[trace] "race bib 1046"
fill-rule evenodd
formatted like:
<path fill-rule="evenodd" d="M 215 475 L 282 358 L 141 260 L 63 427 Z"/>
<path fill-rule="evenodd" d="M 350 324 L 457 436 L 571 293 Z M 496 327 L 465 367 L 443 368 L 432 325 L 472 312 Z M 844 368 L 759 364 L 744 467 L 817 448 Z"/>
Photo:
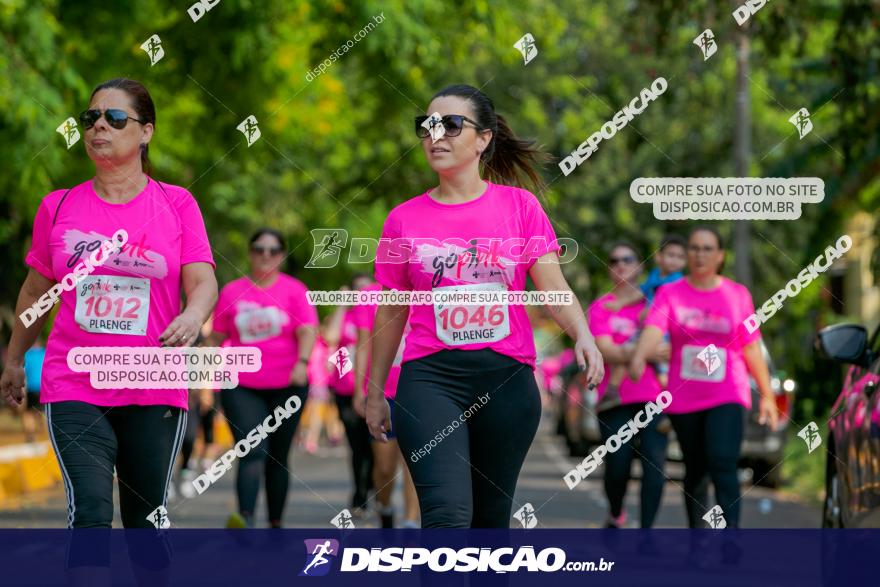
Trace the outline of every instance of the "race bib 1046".
<path fill-rule="evenodd" d="M 77 284 L 76 295 L 75 320 L 80 327 L 87 332 L 109 334 L 145 335 L 148 321 L 150 300 L 150 279 L 103 275 L 97 276 L 91 275 L 84 278 Z"/>
<path fill-rule="evenodd" d="M 508 306 L 504 304 L 464 304 L 452 303 L 446 304 L 434 303 L 434 309 L 437 338 L 443 343 L 454 346 L 497 342 L 507 337 L 510 333 L 510 324 Z M 443 293 L 487 291 L 507 291 L 503 283 L 487 283 L 433 288 L 434 294 Z"/>

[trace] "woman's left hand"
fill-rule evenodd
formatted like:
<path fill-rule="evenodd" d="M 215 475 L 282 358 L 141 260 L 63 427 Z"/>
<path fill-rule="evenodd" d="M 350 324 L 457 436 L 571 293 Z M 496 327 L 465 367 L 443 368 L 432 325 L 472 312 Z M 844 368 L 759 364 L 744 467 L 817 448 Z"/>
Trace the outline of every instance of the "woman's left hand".
<path fill-rule="evenodd" d="M 372 394 L 367 396 L 365 410 L 365 419 L 371 436 L 376 440 L 384 443 L 388 441 L 386 433 L 391 430 L 391 421 L 390 406 L 384 395 L 378 394 Z"/>
<path fill-rule="evenodd" d="M 604 378 L 604 360 L 592 337 L 579 337 L 575 344 L 575 356 L 581 371 L 586 370 L 586 382 L 594 386 L 598 386 Z"/>
<path fill-rule="evenodd" d="M 190 346 L 196 339 L 202 324 L 200 320 L 191 313 L 184 311 L 171 322 L 160 336 L 159 339 L 161 346 L 168 347 L 177 347 Z"/>
<path fill-rule="evenodd" d="M 759 423 L 770 427 L 771 431 L 776 430 L 779 416 L 777 407 L 774 397 L 767 395 L 762 395 L 760 400 L 759 409 Z"/>

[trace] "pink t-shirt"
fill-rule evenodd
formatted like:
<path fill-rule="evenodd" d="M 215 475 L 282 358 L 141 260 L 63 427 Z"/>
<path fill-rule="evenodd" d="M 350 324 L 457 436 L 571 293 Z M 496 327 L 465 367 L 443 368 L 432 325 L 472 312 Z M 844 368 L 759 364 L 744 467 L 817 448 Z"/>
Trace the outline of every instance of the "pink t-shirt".
<path fill-rule="evenodd" d="M 357 328 L 353 320 L 353 308 L 348 308 L 345 313 L 342 320 L 337 348 L 332 351 L 330 361 L 332 368 L 329 378 L 329 386 L 336 394 L 344 396 L 352 396 L 354 392 L 354 366 L 357 336 Z M 341 377 L 339 376 L 340 370 L 336 365 L 336 361 L 342 361 L 343 365 L 349 360 L 350 369 Z M 341 348 L 345 349 L 343 359 L 333 359 Z"/>
<path fill-rule="evenodd" d="M 471 201 L 459 204 L 443 204 L 432 199 L 427 192 L 395 207 L 387 217 L 378 249 L 375 273 L 377 281 L 388 289 L 407 290 L 442 290 L 451 286 L 481 289 L 520 291 L 525 289 L 527 273 L 538 257 L 559 249 L 554 231 L 538 200 L 527 190 L 487 182 L 489 186 L 482 195 Z M 488 348 L 534 367 L 535 349 L 530 323 L 523 305 L 471 305 L 412 305 L 409 320 L 411 331 L 407 336 L 403 362 L 411 361 L 445 349 L 472 350 Z"/>
<path fill-rule="evenodd" d="M 260 371 L 250 373 L 239 373 L 239 383 L 243 386 L 256 389 L 281 389 L 289 386 L 291 373 L 299 358 L 299 353 L 296 329 L 301 326 L 316 326 L 318 322 L 316 308 L 308 303 L 306 286 L 298 280 L 280 272 L 274 283 L 265 289 L 258 287 L 248 276 L 237 279 L 222 287 L 217 304 L 214 322 L 214 330 L 229 337 L 231 346 L 254 346 L 260 349 L 262 354 Z"/>
<path fill-rule="evenodd" d="M 384 394 L 386 398 L 391 399 L 395 398 L 401 370 L 402 359 L 405 347 L 405 338 L 402 338 L 400 345 L 389 372 L 384 388 Z M 354 323 L 357 328 L 369 331 L 372 337 L 373 327 L 378 306 L 374 304 L 362 304 L 354 307 L 352 311 L 352 318 Z M 363 291 L 375 291 L 382 290 L 381 284 L 373 284 L 363 289 Z M 369 378 L 370 373 L 371 357 L 367 360 L 367 366 L 366 377 Z M 370 386 L 365 386 L 364 392 L 366 393 Z"/>
<path fill-rule="evenodd" d="M 81 401 L 100 406 L 145 405 L 168 405 L 188 409 L 187 389 L 93 389 L 88 373 L 71 371 L 67 365 L 67 354 L 71 348 L 87 346 L 160 347 L 158 337 L 181 311 L 181 266 L 202 261 L 215 266 L 201 213 L 193 195 L 182 187 L 158 183 L 150 177 L 147 185 L 135 198 L 124 204 L 109 203 L 96 194 L 91 180 L 75 186 L 64 196 L 66 190 L 53 191 L 42 200 L 34 221 L 32 245 L 26 257 L 26 264 L 47 278 L 59 282 L 120 228 L 128 232 L 128 240 L 121 252 L 109 256 L 104 264 L 99 265 L 72 290 L 60 293 L 61 305 L 48 340 L 41 384 L 41 402 Z"/>
<path fill-rule="evenodd" d="M 644 299 L 622 308 L 617 312 L 613 312 L 602 306 L 614 300 L 616 296 L 611 292 L 594 301 L 588 311 L 588 323 L 594 337 L 610 336 L 614 344 L 619 345 L 627 342 L 638 332 L 639 322 L 639 315 L 646 303 Z M 619 391 L 622 404 L 641 403 L 655 400 L 661 389 L 652 365 L 648 365 L 639 382 L 634 382 L 626 374 L 621 382 Z M 598 399 L 602 398 L 608 386 L 612 369 L 621 366 L 605 363 L 605 375 L 597 389 Z M 621 365 L 625 369 L 627 365 Z"/>
<path fill-rule="evenodd" d="M 761 338 L 759 329 L 750 334 L 742 322 L 755 311 L 752 298 L 745 286 L 721 276 L 721 284 L 710 290 L 695 289 L 685 278 L 659 288 L 644 325 L 657 327 L 670 336 L 671 353 L 668 389 L 672 396 L 672 402 L 666 411 L 673 413 L 684 413 L 697 411 L 728 403 L 738 403 L 748 408 L 752 407 L 748 370 L 741 351 L 744 346 Z M 718 351 L 707 348 L 711 343 Z"/>

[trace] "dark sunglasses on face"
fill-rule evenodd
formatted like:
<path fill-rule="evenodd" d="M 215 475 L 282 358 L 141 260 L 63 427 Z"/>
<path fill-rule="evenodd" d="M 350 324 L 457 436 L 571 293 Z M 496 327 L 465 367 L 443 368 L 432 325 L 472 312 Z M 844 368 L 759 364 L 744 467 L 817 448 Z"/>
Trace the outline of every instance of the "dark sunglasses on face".
<path fill-rule="evenodd" d="M 271 256 L 275 256 L 280 255 L 283 251 L 283 249 L 279 247 L 272 247 L 252 246 L 250 249 L 253 254 L 260 255 L 268 254 Z"/>
<path fill-rule="evenodd" d="M 609 257 L 609 266 L 615 266 L 620 263 L 629 264 L 635 264 L 638 260 L 636 256 L 630 255 L 619 257 Z"/>
<path fill-rule="evenodd" d="M 446 136 L 454 137 L 460 135 L 466 121 L 474 126 L 477 130 L 484 130 L 481 125 L 463 115 L 444 115 L 438 124 L 442 123 L 445 129 Z M 423 115 L 415 117 L 415 127 L 416 133 L 419 138 L 426 138 L 430 136 L 430 130 L 421 125 L 431 117 Z"/>
<path fill-rule="evenodd" d="M 85 130 L 91 129 L 98 120 L 103 115 L 110 126 L 116 129 L 124 129 L 129 119 L 145 125 L 145 121 L 130 117 L 126 111 L 119 109 L 108 109 L 103 112 L 98 109 L 90 109 L 80 113 L 79 118 Z"/>

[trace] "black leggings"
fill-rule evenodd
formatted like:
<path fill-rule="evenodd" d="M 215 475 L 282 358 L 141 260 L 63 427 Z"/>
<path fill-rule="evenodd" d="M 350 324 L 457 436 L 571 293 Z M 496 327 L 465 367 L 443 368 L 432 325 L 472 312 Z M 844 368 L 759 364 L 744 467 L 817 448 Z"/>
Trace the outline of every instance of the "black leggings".
<path fill-rule="evenodd" d="M 404 363 L 399 381 L 392 423 L 418 493 L 423 528 L 441 527 L 510 528 L 513 497 L 519 473 L 538 426 L 541 412 L 540 398 L 532 367 L 487 349 L 474 351 L 444 350 L 422 358 Z"/>
<path fill-rule="evenodd" d="M 238 458 L 236 485 L 239 513 L 252 525 L 262 476 L 265 475 L 269 522 L 274 526 L 281 523 L 289 485 L 288 455 L 302 412 L 301 408 L 284 421 L 244 457 Z M 236 442 L 243 440 L 251 430 L 255 429 L 278 407 L 283 407 L 291 396 L 296 395 L 305 404 L 308 392 L 308 386 L 293 386 L 277 389 L 253 389 L 240 386 L 221 391 L 221 401 L 224 412 Z"/>
<path fill-rule="evenodd" d="M 740 495 L 737 468 L 744 429 L 744 407 L 739 404 L 725 404 L 709 409 L 690 413 L 669 415 L 682 451 L 685 467 L 684 496 L 689 528 L 706 527 L 703 517 L 710 508 L 708 497 L 708 485 L 710 478 L 714 486 L 716 501 L 722 509 L 728 527 L 739 527 L 739 501 Z"/>
<path fill-rule="evenodd" d="M 181 451 L 182 470 L 187 468 L 193 452 L 195 445 L 199 428 L 201 428 L 203 436 L 204 443 L 208 445 L 213 443 L 214 408 L 201 412 L 201 407 L 199 403 L 197 394 L 191 393 L 189 402 L 190 410 Z"/>
<path fill-rule="evenodd" d="M 351 502 L 351 508 L 366 508 L 370 490 L 373 486 L 372 473 L 374 460 L 371 443 L 371 438 L 365 419 L 358 415 L 352 406 L 352 396 L 334 394 L 339 413 L 351 451 L 351 463 L 354 485 L 354 491 Z"/>
<path fill-rule="evenodd" d="M 640 523 L 642 528 L 650 528 L 653 524 L 660 505 L 665 482 L 664 469 L 668 436 L 657 431 L 657 426 L 660 416 L 655 415 L 648 425 L 629 441 L 622 444 L 618 450 L 605 456 L 604 487 L 609 503 L 611 515 L 616 518 L 620 516 L 630 476 L 632 459 L 637 454 L 641 461 L 642 473 L 640 500 Z M 645 408 L 644 403 L 622 405 L 597 413 L 603 444 L 639 412 Z"/>
<path fill-rule="evenodd" d="M 121 518 L 124 528 L 146 528 L 155 527 L 147 517 L 160 506 L 165 506 L 173 465 L 183 439 L 187 416 L 183 409 L 165 405 L 104 407 L 78 401 L 65 401 L 46 404 L 46 414 L 50 438 L 60 465 L 68 501 L 68 527 L 73 528 L 110 528 L 113 518 L 113 488 L 114 466 L 118 481 Z"/>

